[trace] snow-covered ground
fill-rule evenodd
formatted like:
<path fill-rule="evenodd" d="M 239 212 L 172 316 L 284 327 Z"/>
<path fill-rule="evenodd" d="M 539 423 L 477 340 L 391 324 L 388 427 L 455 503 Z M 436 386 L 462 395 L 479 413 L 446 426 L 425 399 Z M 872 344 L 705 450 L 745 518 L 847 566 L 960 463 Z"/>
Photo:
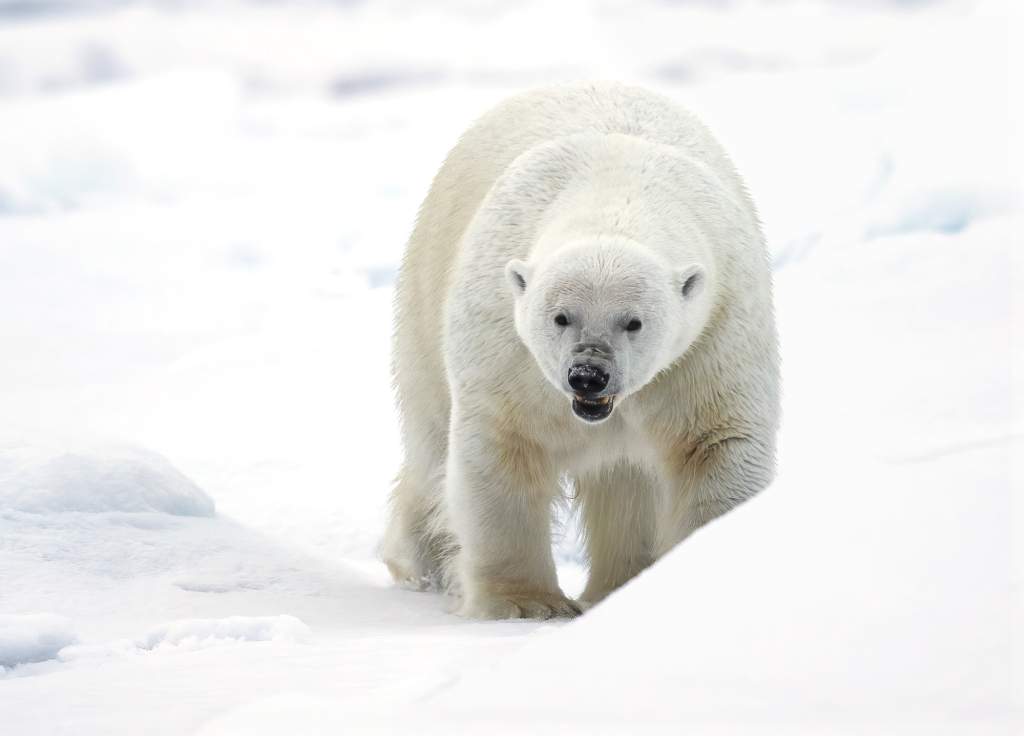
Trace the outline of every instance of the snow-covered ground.
<path fill-rule="evenodd" d="M 1024 247 L 1020 209 L 1020 8 L 1013 0 L 926 2 L 782 1 L 320 2 L 0 0 L 0 734 L 500 733 L 1013 734 L 1024 728 L 1024 360 Z M 445 152 L 472 119 L 508 93 L 577 77 L 613 77 L 665 92 L 700 114 L 731 152 L 759 207 L 773 254 L 786 395 L 778 479 L 768 491 L 702 531 L 578 621 L 480 623 L 449 616 L 440 598 L 393 589 L 375 554 L 387 493 L 401 457 L 387 372 L 393 275 L 418 206 Z M 570 519 L 556 553 L 567 592 L 579 591 L 584 577 Z"/>

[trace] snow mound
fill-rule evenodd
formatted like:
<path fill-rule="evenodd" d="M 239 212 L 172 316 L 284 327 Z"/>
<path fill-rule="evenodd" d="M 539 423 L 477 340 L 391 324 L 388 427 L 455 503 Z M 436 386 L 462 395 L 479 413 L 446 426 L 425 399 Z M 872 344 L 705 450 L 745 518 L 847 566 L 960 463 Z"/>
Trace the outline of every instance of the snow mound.
<path fill-rule="evenodd" d="M 21 664 L 45 661 L 54 658 L 61 649 L 75 641 L 76 635 L 72 621 L 64 617 L 51 613 L 42 613 L 30 615 L 0 614 L 0 667 L 11 667 Z"/>
<path fill-rule="evenodd" d="M 268 641 L 298 643 L 306 641 L 310 633 L 309 627 L 296 617 L 282 614 L 277 616 L 260 617 L 234 616 L 222 619 L 185 619 L 164 624 L 151 631 L 145 639 L 139 642 L 139 647 L 148 650 L 167 647 L 181 647 L 189 649 L 196 649 L 228 643 L 244 641 Z"/>
<path fill-rule="evenodd" d="M 215 501 L 161 455 L 133 448 L 120 448 L 116 450 L 65 453 L 54 457 L 30 457 L 13 449 L 0 449 L 0 507 L 33 513 L 85 512 L 159 512 L 182 516 L 213 516 Z"/>

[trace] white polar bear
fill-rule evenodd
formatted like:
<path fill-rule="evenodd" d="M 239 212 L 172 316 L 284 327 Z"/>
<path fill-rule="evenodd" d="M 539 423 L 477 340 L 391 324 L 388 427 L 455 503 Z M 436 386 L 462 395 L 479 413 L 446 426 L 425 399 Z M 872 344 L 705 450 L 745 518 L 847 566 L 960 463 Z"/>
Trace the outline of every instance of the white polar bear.
<path fill-rule="evenodd" d="M 419 588 L 436 587 L 456 594 L 461 615 L 478 618 L 573 616 L 633 577 L 702 525 L 763 489 L 772 480 L 779 411 L 779 365 L 768 258 L 753 206 L 725 151 L 690 113 L 663 96 L 614 83 L 572 83 L 510 98 L 479 119 L 449 154 L 422 205 L 397 284 L 394 365 L 406 458 L 392 496 L 391 519 L 380 552 L 395 579 Z M 580 604 L 567 598 L 558 585 L 551 547 L 553 500 L 568 486 L 581 512 L 590 576 Z"/>

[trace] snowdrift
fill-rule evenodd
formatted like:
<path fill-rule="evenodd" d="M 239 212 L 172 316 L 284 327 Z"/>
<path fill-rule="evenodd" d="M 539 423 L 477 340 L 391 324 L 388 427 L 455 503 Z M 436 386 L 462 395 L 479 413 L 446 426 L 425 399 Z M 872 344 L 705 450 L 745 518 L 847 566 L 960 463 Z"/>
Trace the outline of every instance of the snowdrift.
<path fill-rule="evenodd" d="M 0 614 L 0 668 L 14 667 L 19 664 L 39 662 L 54 658 L 61 649 L 75 641 L 76 637 L 73 623 L 67 618 L 50 613 L 42 613 L 31 615 L 22 615 Z"/>
<path fill-rule="evenodd" d="M 0 507 L 37 514 L 72 512 L 153 512 L 184 516 L 213 516 L 215 507 L 213 499 L 163 457 L 155 453 L 130 448 L 86 453 L 68 452 L 49 458 L 31 455 L 23 450 L 0 447 Z"/>

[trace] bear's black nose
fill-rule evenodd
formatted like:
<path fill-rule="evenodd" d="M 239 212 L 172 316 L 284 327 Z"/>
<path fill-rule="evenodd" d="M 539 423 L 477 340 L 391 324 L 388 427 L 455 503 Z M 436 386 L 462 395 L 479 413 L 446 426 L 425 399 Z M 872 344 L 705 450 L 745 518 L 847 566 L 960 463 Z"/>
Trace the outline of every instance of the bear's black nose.
<path fill-rule="evenodd" d="M 609 380 L 609 374 L 592 365 L 578 364 L 572 366 L 568 372 L 568 384 L 578 396 L 585 397 L 597 394 L 604 390 Z"/>

